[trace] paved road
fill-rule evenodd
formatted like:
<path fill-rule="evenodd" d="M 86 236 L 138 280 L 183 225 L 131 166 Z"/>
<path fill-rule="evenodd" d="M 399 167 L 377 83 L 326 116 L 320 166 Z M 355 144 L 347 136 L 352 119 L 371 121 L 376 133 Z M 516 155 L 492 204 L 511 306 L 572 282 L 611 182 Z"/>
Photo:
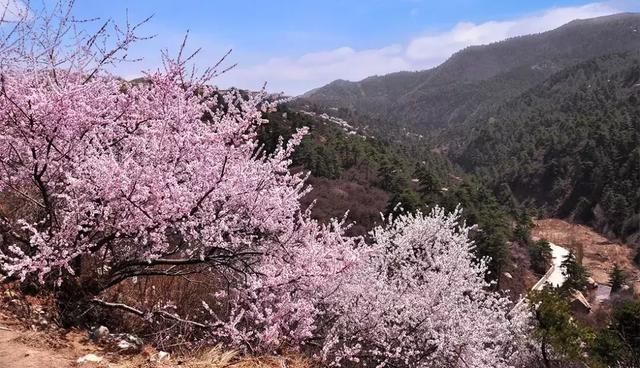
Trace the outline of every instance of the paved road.
<path fill-rule="evenodd" d="M 566 279 L 562 272 L 561 264 L 566 258 L 569 253 L 567 249 L 556 245 L 552 243 L 550 243 L 552 254 L 553 271 L 547 279 L 546 282 L 554 286 L 554 287 L 558 287 L 562 285 Z"/>
<path fill-rule="evenodd" d="M 552 243 L 549 243 L 552 251 L 552 265 L 546 273 L 530 290 L 542 290 L 547 283 L 551 284 L 556 287 L 561 286 L 567 278 L 562 273 L 561 264 L 569 253 L 567 249 Z M 523 307 L 523 303 L 526 298 L 524 296 L 512 309 L 510 313 L 519 308 Z"/>

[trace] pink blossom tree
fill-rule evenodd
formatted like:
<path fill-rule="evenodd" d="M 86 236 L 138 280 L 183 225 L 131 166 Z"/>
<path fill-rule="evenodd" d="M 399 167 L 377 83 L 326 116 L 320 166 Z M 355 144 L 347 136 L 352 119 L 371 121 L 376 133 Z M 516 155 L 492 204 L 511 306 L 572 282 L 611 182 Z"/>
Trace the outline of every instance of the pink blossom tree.
<path fill-rule="evenodd" d="M 171 319 L 207 330 L 207 335 L 258 348 L 310 338 L 318 311 L 315 302 L 323 294 L 324 280 L 346 269 L 353 262 L 356 239 L 343 237 L 340 221 L 325 226 L 317 224 L 300 207 L 299 200 L 306 192 L 303 174 L 291 174 L 288 169 L 293 148 L 299 143 L 305 131 L 301 131 L 271 154 L 263 154 L 256 140 L 256 128 L 263 124 L 262 113 L 273 108 L 263 94 L 219 90 L 206 84 L 217 73 L 214 67 L 197 78 L 187 73 L 186 60 L 180 53 L 176 59 L 164 58 L 164 70 L 147 73 L 144 82 L 130 83 L 109 74 L 105 66 L 115 62 L 137 38 L 134 33 L 136 26 L 126 28 L 108 49 L 106 25 L 87 38 L 77 29 L 67 7 L 58 7 L 49 17 L 27 16 L 9 29 L 0 63 L 0 192 L 18 201 L 18 208 L 26 208 L 24 217 L 1 213 L 0 269 L 4 277 L 26 278 L 34 274 L 42 282 L 67 283 L 81 296 L 108 307 L 116 307 L 148 319 Z M 208 316 L 187 320 L 163 307 L 147 310 L 97 298 L 102 291 L 139 276 L 177 277 L 202 273 L 219 282 L 219 290 L 209 290 L 220 303 L 202 306 Z"/>

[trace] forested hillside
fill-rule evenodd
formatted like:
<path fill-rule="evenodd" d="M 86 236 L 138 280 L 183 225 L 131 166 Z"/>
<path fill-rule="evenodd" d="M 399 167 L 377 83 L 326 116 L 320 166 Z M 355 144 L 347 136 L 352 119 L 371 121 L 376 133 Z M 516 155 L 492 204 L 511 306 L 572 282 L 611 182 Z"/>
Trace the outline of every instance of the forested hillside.
<path fill-rule="evenodd" d="M 477 128 L 472 134 L 471 142 L 457 159 L 464 167 L 528 206 L 543 209 L 545 214 L 571 218 L 577 221 L 596 225 L 600 230 L 636 243 L 640 223 L 640 54 L 636 52 L 599 57 L 559 72 L 529 91 L 505 104 L 476 124 Z"/>
<path fill-rule="evenodd" d="M 390 144 L 381 140 L 365 135 L 351 126 L 350 122 L 328 115 L 321 115 L 306 111 L 296 111 L 283 104 L 277 112 L 268 115 L 269 123 L 262 127 L 260 139 L 267 152 L 274 151 L 281 136 L 286 140 L 294 134 L 297 129 L 308 128 L 309 132 L 295 152 L 293 158 L 293 169 L 310 173 L 309 183 L 314 189 L 306 198 L 306 205 L 315 200 L 313 215 L 318 219 L 326 221 L 333 217 L 342 217 L 345 212 L 349 211 L 349 220 L 355 222 L 351 229 L 352 233 L 363 235 L 382 220 L 381 215 L 400 201 L 396 197 L 412 198 L 412 202 L 403 201 L 405 206 L 417 205 L 418 191 L 421 186 L 420 179 L 430 181 L 430 190 L 439 191 L 443 186 L 447 187 L 461 171 L 445 157 L 425 152 L 419 156 L 415 156 L 403 146 Z"/>
<path fill-rule="evenodd" d="M 510 208 L 499 202 L 488 186 L 463 173 L 459 167 L 442 155 L 385 141 L 361 134 L 361 130 L 353 128 L 352 123 L 326 114 L 317 114 L 283 105 L 276 112 L 268 115 L 269 123 L 262 127 L 259 137 L 266 150 L 270 152 L 276 147 L 281 136 L 288 140 L 298 128 L 307 127 L 309 132 L 295 152 L 293 158 L 294 169 L 309 172 L 310 176 L 308 182 L 314 189 L 302 200 L 305 205 L 312 205 L 312 216 L 326 223 L 333 218 L 341 218 L 348 211 L 347 221 L 351 223 L 350 234 L 367 236 L 372 227 L 383 223 L 383 217 L 421 210 L 428 211 L 438 204 L 452 212 L 459 206 L 463 209 L 462 216 L 469 225 L 478 225 L 478 230 L 471 234 L 476 243 L 475 256 L 480 259 L 488 256 L 489 280 L 498 281 L 497 287 L 510 290 L 514 297 L 525 291 L 531 277 L 528 256 L 530 239 L 525 229 L 527 221 L 522 218 L 520 209 Z M 515 267 L 512 258 L 516 254 L 525 258 L 525 267 Z M 543 259 L 536 265 L 531 265 L 534 272 L 545 268 Z M 505 279 L 502 274 L 508 270 L 512 277 Z"/>

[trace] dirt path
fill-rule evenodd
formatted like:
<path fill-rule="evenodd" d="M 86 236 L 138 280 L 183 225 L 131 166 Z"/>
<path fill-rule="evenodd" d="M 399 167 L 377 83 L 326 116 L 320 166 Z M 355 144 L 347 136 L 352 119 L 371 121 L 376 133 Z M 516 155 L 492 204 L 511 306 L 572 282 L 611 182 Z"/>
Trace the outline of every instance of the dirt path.
<path fill-rule="evenodd" d="M 42 368 L 49 367 L 53 368 L 73 366 L 74 360 L 63 353 L 53 351 L 46 347 L 41 347 L 31 346 L 25 339 L 25 333 L 0 329 L 0 367 L 5 368 Z"/>
<path fill-rule="evenodd" d="M 104 349 L 93 344 L 88 340 L 86 332 L 74 330 L 64 331 L 53 329 L 46 331 L 33 331 L 28 329 L 22 324 L 10 318 L 6 318 L 0 312 L 0 368 L 65 368 L 72 367 L 93 368 L 98 367 L 105 368 L 162 367 L 158 365 L 146 365 L 146 357 L 141 354 L 127 357 L 123 357 L 105 352 Z M 86 362 L 82 364 L 77 363 L 77 359 L 88 354 L 93 354 L 104 359 L 99 363 Z"/>

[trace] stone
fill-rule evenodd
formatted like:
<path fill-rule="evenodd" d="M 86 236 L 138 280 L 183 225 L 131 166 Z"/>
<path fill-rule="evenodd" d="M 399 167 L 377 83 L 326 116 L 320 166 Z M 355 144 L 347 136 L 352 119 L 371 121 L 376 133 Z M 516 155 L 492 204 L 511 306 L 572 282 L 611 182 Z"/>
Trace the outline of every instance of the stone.
<path fill-rule="evenodd" d="M 143 343 L 142 339 L 130 334 L 121 334 L 117 336 L 117 347 L 120 353 L 131 354 L 136 354 L 141 352 L 143 348 Z"/>
<path fill-rule="evenodd" d="M 169 359 L 170 355 L 168 352 L 163 351 L 159 351 L 151 357 L 151 361 L 157 362 L 161 362 Z"/>
<path fill-rule="evenodd" d="M 81 364 L 90 363 L 99 363 L 104 359 L 94 354 L 88 354 L 84 356 L 77 359 L 77 363 Z"/>
<path fill-rule="evenodd" d="M 106 327 L 101 325 L 90 332 L 90 338 L 95 341 L 97 342 L 105 340 L 110 334 L 109 329 Z"/>

